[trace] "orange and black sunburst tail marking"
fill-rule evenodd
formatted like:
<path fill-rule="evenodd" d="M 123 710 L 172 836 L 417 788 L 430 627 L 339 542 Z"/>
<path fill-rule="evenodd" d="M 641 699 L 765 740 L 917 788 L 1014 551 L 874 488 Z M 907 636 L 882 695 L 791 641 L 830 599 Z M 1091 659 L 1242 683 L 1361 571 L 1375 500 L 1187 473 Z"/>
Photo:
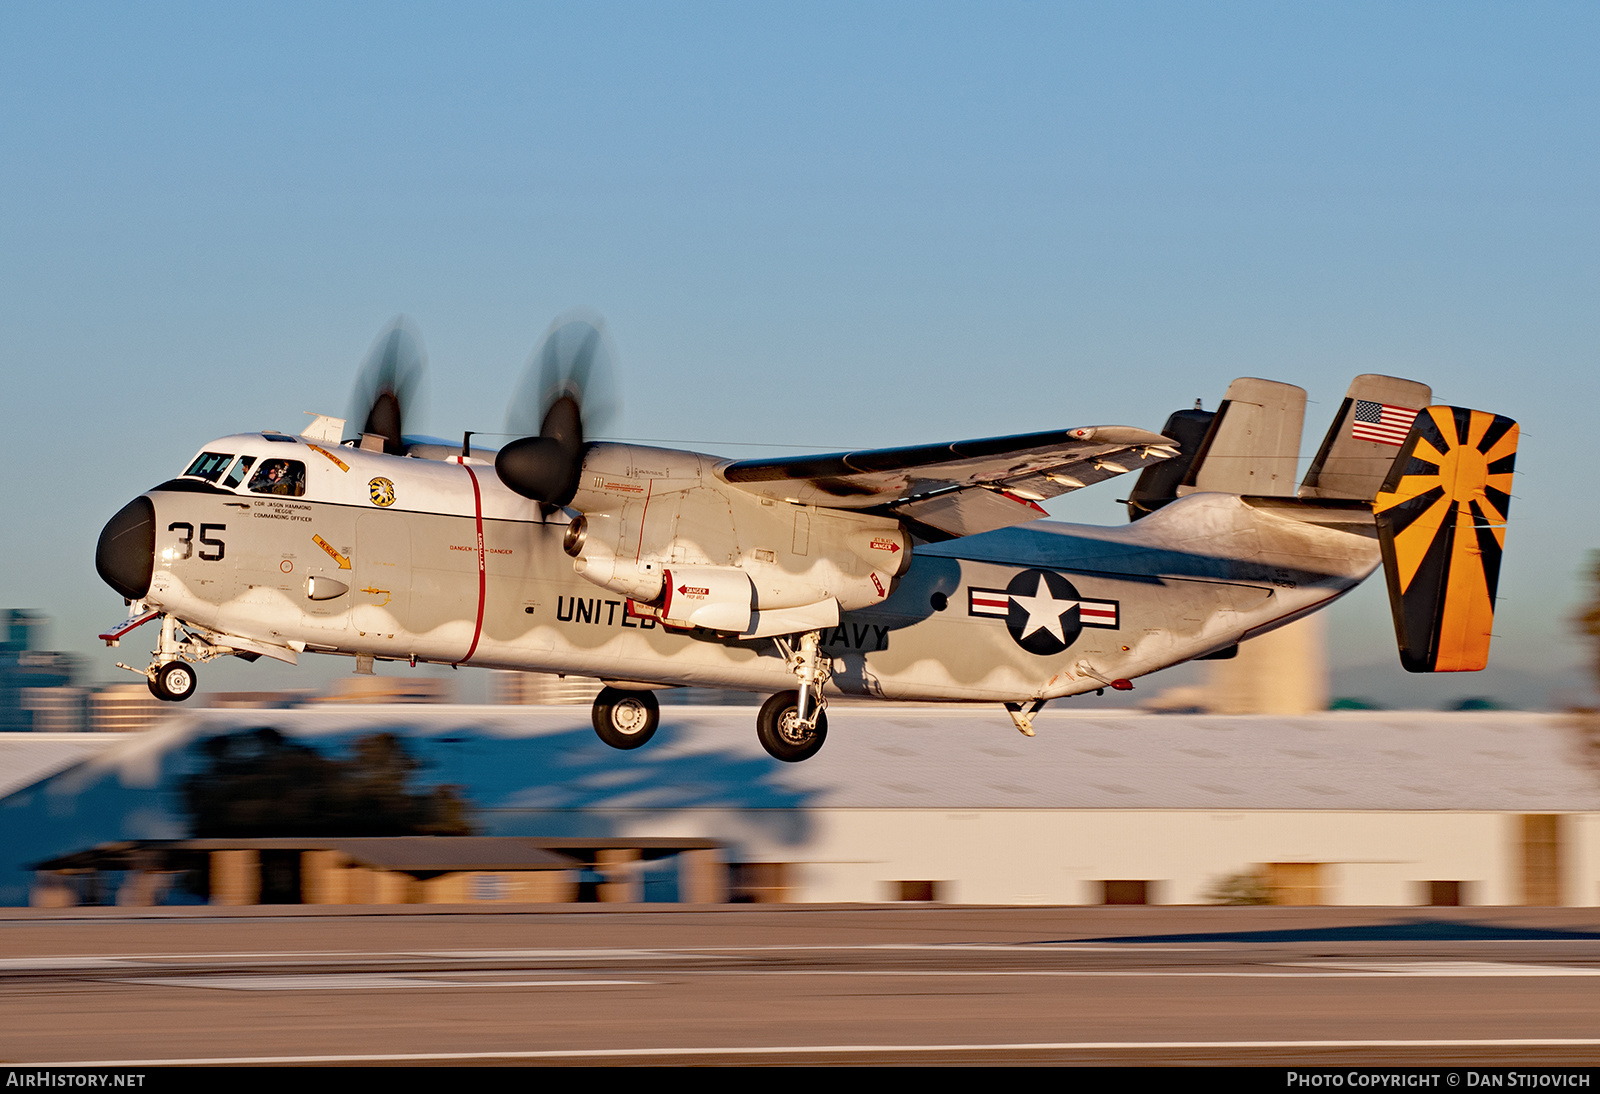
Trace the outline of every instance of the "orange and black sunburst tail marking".
<path fill-rule="evenodd" d="M 1477 671 L 1486 666 L 1519 431 L 1517 423 L 1506 417 L 1458 407 L 1432 406 L 1420 411 L 1388 477 L 1373 503 L 1403 667 L 1412 672 Z"/>

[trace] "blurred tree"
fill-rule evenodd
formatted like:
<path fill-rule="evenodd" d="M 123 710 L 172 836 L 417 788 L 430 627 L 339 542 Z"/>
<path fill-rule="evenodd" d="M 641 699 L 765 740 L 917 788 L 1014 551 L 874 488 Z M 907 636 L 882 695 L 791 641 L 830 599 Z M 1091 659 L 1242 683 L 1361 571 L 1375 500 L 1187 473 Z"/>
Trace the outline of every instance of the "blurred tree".
<path fill-rule="evenodd" d="M 183 780 L 182 792 L 193 838 L 330 837 L 417 835 L 469 835 L 474 832 L 458 787 L 444 785 L 413 792 L 410 780 L 425 765 L 407 752 L 403 740 L 390 732 L 358 737 L 347 760 L 333 759 L 266 726 L 251 731 L 210 738 L 199 743 L 205 766 Z"/>
<path fill-rule="evenodd" d="M 1592 666 L 1600 685 L 1600 551 L 1591 554 L 1589 572 L 1590 594 L 1587 604 L 1575 620 L 1579 629 L 1593 643 Z M 1600 774 L 1600 713 L 1592 708 L 1576 708 L 1569 712 L 1567 723 L 1576 733 L 1579 756 L 1595 773 Z"/>
<path fill-rule="evenodd" d="M 1243 872 L 1222 877 L 1215 880 L 1205 895 L 1206 903 L 1228 905 L 1268 905 L 1273 903 L 1273 893 L 1259 872 Z"/>
<path fill-rule="evenodd" d="M 1600 552 L 1593 552 L 1590 561 L 1590 599 L 1582 614 L 1578 618 L 1580 630 L 1593 641 L 1593 658 L 1592 667 L 1595 671 L 1597 682 L 1600 682 Z"/>

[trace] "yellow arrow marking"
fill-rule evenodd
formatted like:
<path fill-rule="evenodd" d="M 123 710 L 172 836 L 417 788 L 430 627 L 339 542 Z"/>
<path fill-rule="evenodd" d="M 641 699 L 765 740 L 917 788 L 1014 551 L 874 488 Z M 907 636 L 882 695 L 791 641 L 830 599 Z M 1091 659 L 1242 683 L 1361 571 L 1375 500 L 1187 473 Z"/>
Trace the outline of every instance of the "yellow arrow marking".
<path fill-rule="evenodd" d="M 380 607 L 387 606 L 391 601 L 392 597 L 389 590 L 369 586 L 359 591 L 374 596 L 382 596 L 384 599 L 381 604 L 375 605 Z"/>
<path fill-rule="evenodd" d="M 338 457 L 331 452 L 315 444 L 307 444 L 310 449 L 323 455 L 339 467 L 341 471 L 348 472 L 349 466 Z"/>
<path fill-rule="evenodd" d="M 339 568 L 347 570 L 351 568 L 350 559 L 336 551 L 332 546 L 319 535 L 313 534 L 313 541 L 326 552 L 329 556 L 335 560 Z"/>

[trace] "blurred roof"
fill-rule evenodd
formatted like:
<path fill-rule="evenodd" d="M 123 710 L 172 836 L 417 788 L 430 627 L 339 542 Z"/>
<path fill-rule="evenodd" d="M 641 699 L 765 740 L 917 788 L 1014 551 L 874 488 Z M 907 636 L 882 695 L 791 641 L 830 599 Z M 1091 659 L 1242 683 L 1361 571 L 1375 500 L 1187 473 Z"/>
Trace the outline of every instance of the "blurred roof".
<path fill-rule="evenodd" d="M 694 838 L 550 839 L 519 837 L 443 836 L 394 836 L 386 837 L 346 837 L 216 838 L 177 840 L 114 841 L 33 864 L 36 869 L 143 869 L 150 853 L 162 858 L 176 852 L 203 852 L 241 850 L 266 851 L 336 851 L 363 865 L 402 872 L 445 872 L 483 870 L 566 870 L 579 868 L 594 857 L 589 852 L 612 849 L 672 853 L 722 847 L 717 840 Z"/>
<path fill-rule="evenodd" d="M 1291 717 L 1044 711 L 1035 719 L 1036 738 L 1023 738 L 998 706 L 942 708 L 840 703 L 831 708 L 828 743 L 815 758 L 800 764 L 779 764 L 761 751 L 748 708 L 663 706 L 661 730 L 648 746 L 628 753 L 611 750 L 595 739 L 587 708 L 411 705 L 325 707 L 312 710 L 198 710 L 157 729 L 125 739 L 89 766 L 149 771 L 156 757 L 183 750 L 196 738 L 267 725 L 308 743 L 376 732 L 395 732 L 429 763 L 433 779 L 461 784 L 477 806 L 497 810 L 731 808 L 879 809 L 1207 809 L 1600 811 L 1600 772 L 1585 763 L 1582 737 L 1570 716 L 1506 711 L 1438 712 L 1346 711 Z M 24 734 L 0 738 L 0 759 L 15 740 L 42 735 Z M 25 785 L 7 769 L 5 786 Z"/>
<path fill-rule="evenodd" d="M 0 797 L 45 778 L 105 751 L 133 735 L 117 733 L 0 733 Z"/>

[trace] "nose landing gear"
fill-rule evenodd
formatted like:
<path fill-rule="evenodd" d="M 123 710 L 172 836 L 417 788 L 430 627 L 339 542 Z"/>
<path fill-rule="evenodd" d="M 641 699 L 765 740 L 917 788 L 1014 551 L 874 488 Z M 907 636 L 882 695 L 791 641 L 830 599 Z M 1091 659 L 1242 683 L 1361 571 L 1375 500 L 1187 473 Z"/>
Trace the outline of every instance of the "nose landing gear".
<path fill-rule="evenodd" d="M 185 633 L 180 637 L 181 624 L 171 614 L 162 614 L 157 647 L 153 652 L 151 664 L 144 671 L 117 661 L 117 667 L 145 676 L 150 693 L 162 701 L 181 702 L 194 694 L 197 684 L 197 675 L 189 660 L 208 660 L 222 651 Z"/>

